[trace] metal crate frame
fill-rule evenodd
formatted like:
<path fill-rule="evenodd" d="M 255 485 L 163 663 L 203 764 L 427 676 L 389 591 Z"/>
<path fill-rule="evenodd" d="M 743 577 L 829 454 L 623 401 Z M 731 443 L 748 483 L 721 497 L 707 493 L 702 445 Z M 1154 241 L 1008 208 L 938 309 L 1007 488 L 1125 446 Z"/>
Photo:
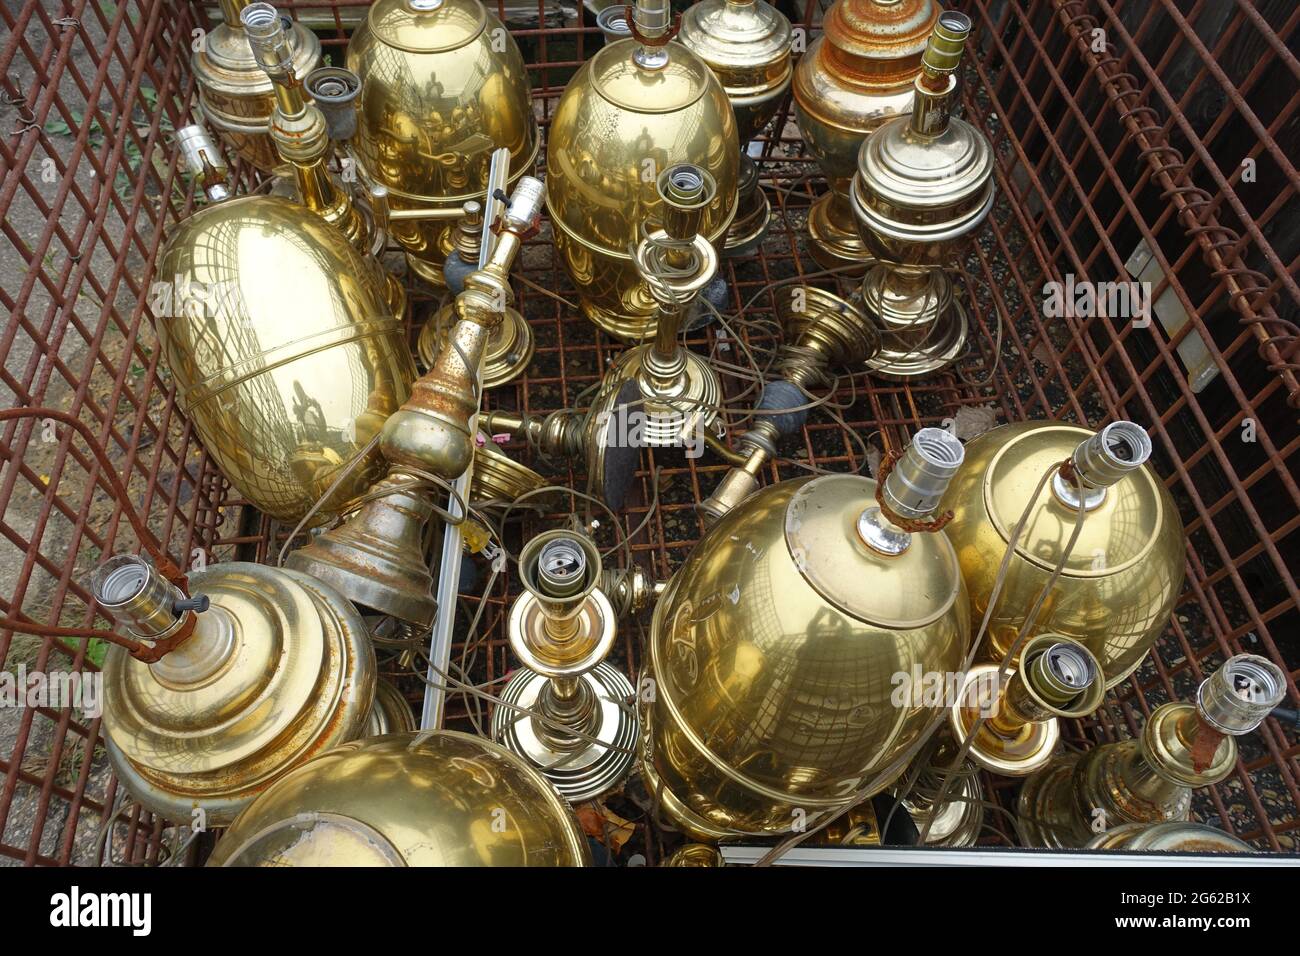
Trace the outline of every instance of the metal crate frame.
<path fill-rule="evenodd" d="M 1224 657 L 1244 650 L 1267 655 L 1287 671 L 1288 706 L 1299 706 L 1300 598 L 1295 575 L 1300 496 L 1292 469 L 1297 450 L 1300 175 L 1291 161 L 1300 128 L 1300 7 L 1272 0 L 964 0 L 975 26 L 964 94 L 965 115 L 991 138 L 997 159 L 995 212 L 958 272 L 973 319 L 972 351 L 957 367 L 919 384 L 893 385 L 856 375 L 846 425 L 878 449 L 972 407 L 990 406 L 1005 420 L 1054 418 L 1093 425 L 1126 416 L 1152 431 L 1156 467 L 1180 505 L 1188 534 L 1186 590 L 1158 647 L 1094 718 L 1069 729 L 1068 744 L 1082 747 L 1135 734 L 1154 706 L 1186 695 Z M 32 0 L 0 8 L 0 94 L 9 105 L 0 134 L 0 207 L 10 269 L 2 274 L 4 385 L 13 404 L 66 408 L 93 428 L 152 530 L 180 557 L 272 559 L 286 531 L 241 504 L 197 443 L 160 361 L 147 304 L 153 263 L 167 227 L 193 207 L 166 133 L 185 122 L 196 97 L 188 60 L 192 31 L 210 24 L 211 5 L 164 0 Z M 86 627 L 103 618 L 90 608 L 83 576 L 99 555 L 139 547 L 91 454 L 66 431 L 25 420 L 0 429 L 0 526 L 6 566 L 1 610 L 44 623 Z M 102 728 L 65 709 L 26 709 L 0 743 L 0 863 L 64 864 L 98 859 L 94 838 L 122 794 L 95 756 Z M 491 406 L 545 411 L 571 403 L 619 348 L 538 286 L 569 294 L 544 232 L 527 246 L 515 291 L 539 344 L 526 377 L 487 396 Z M 1196 798 L 1197 815 L 1269 851 L 1300 852 L 1300 749 L 1296 729 L 1271 719 L 1246 739 L 1233 777 Z M 817 273 L 803 246 L 805 210 L 823 187 L 785 103 L 766 136 L 761 167 L 777 212 L 770 236 L 754 255 L 725 263 L 734 309 L 757 295 L 746 315 L 772 320 L 771 282 Z M 678 566 L 702 531 L 692 509 L 725 470 L 716 459 L 647 454 L 623 522 L 638 562 L 661 578 Z M 1144 241 L 1163 277 L 1153 290 L 1187 315 L 1176 334 L 1101 318 L 1044 319 L 1039 301 L 1046 280 L 1121 280 L 1132 249 Z M 530 65 L 543 131 L 568 76 L 602 41 L 581 11 L 562 25 L 512 27 Z M 861 446 L 825 414 L 815 413 L 766 478 L 794 477 L 808 467 L 862 468 Z M 0 665 L 95 670 L 86 645 L 1 632 Z M 511 666 L 501 624 L 516 583 L 499 578 L 487 596 L 474 679 L 497 679 Z M 134 808 L 118 817 L 113 852 L 125 862 L 154 865 L 167 857 L 162 823 Z M 355 1 L 287 0 L 277 6 L 314 26 L 337 61 Z M 626 800 L 617 809 L 637 824 L 631 846 L 654 864 L 674 842 Z M 1195 392 L 1178 346 L 1199 336 L 1217 377 Z M 772 337 L 754 321 L 735 331 L 753 351 L 771 349 Z M 638 627 L 626 627 L 617 658 L 631 670 L 637 662 Z M 697 333 L 696 349 L 738 348 L 712 328 Z M 814 2 L 793 17 L 811 40 L 821 16 Z M 469 721 L 464 697 L 451 698 L 448 721 Z M 1014 795 L 1015 781 L 986 780 L 1003 803 Z M 660 503 L 647 522 L 653 475 L 658 471 Z M 585 476 L 570 469 L 556 478 L 581 489 Z M 465 595 L 462 634 L 478 595 Z M 526 532 L 560 517 L 529 516 Z"/>

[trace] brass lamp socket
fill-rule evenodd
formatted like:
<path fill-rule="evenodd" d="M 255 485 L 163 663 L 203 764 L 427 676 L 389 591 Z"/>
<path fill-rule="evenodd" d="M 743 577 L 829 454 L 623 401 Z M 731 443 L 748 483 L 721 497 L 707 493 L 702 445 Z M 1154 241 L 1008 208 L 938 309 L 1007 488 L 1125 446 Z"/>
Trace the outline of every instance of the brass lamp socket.
<path fill-rule="evenodd" d="M 1242 654 L 1232 658 L 1200 684 L 1197 695 L 1197 708 L 1202 721 L 1224 735 L 1239 736 L 1253 731 L 1273 709 L 1281 703 L 1286 691 L 1284 674 L 1274 663 L 1260 656 Z"/>
<path fill-rule="evenodd" d="M 259 2 L 248 5 L 240 14 L 240 19 L 246 31 L 254 57 L 259 65 L 274 80 L 283 80 L 293 75 L 292 51 L 278 11 L 270 3 Z"/>
<path fill-rule="evenodd" d="M 1026 776 L 1048 764 L 1061 738 L 1057 718 L 1079 718 L 1093 712 L 1101 704 L 1106 688 L 1100 664 L 1084 645 L 1058 634 L 1043 634 L 1029 641 L 1022 650 L 1020 669 L 1013 673 L 1003 689 L 996 686 L 999 664 L 980 664 L 968 672 L 949 714 L 949 725 L 958 741 L 969 736 L 979 717 L 986 718 L 972 738 L 969 758 L 985 769 L 1004 776 Z"/>
<path fill-rule="evenodd" d="M 669 167 L 660 174 L 656 183 L 657 192 L 663 203 L 663 227 L 669 238 L 681 242 L 689 242 L 699 233 L 705 212 L 717 195 L 717 184 L 713 177 L 700 166 L 682 163 Z"/>

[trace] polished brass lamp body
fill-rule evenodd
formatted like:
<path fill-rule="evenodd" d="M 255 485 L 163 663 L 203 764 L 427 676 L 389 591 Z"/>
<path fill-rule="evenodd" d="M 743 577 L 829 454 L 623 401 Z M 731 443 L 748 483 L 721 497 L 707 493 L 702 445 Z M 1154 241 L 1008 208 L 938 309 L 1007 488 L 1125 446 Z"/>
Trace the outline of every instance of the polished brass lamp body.
<path fill-rule="evenodd" d="M 982 132 L 952 114 L 962 51 L 971 23 L 964 15 L 946 10 L 937 19 L 913 87 L 912 114 L 886 121 L 863 142 L 851 190 L 852 207 L 864 243 L 878 262 L 869 270 L 862 286 L 863 306 L 880 327 L 882 351 L 866 365 L 875 375 L 901 381 L 931 374 L 956 361 L 965 347 L 968 319 L 946 269 L 990 212 L 994 199 L 992 149 Z"/>
<path fill-rule="evenodd" d="M 619 785 L 631 769 L 637 735 L 635 715 L 629 706 L 634 693 L 628 679 L 604 661 L 617 633 L 615 609 L 600 587 L 602 579 L 600 552 L 588 537 L 567 531 L 550 531 L 533 538 L 519 554 L 519 571 L 526 592 L 512 604 L 507 627 L 512 650 L 524 666 L 516 671 L 501 693 L 502 704 L 493 712 L 492 735 L 498 742 L 533 765 L 571 804 L 589 800 Z"/>
<path fill-rule="evenodd" d="M 289 771 L 319 753 L 363 735 L 375 695 L 376 663 L 363 621 L 350 603 L 324 583 L 296 572 L 243 562 L 215 564 L 189 577 L 191 595 L 208 603 L 196 617 L 191 635 L 154 663 L 142 663 L 117 646 L 110 648 L 104 665 L 106 745 L 115 772 L 136 801 L 166 820 L 208 827 L 228 825 L 239 811 Z M 178 631 L 194 611 L 177 612 L 182 593 L 142 559 L 120 554 L 96 571 L 93 587 L 96 600 L 139 640 L 158 641 Z"/>
<path fill-rule="evenodd" d="M 830 190 L 809 211 L 809 249 L 821 267 L 864 271 L 872 260 L 855 224 L 849 200 L 850 185 L 856 171 L 858 153 L 863 140 L 888 119 L 910 112 L 913 100 L 913 81 L 920 71 L 925 45 L 941 9 L 936 0 L 839 0 L 826 12 L 822 35 L 814 41 L 796 66 L 792 88 L 796 119 L 806 145 L 824 173 Z"/>
<path fill-rule="evenodd" d="M 734 113 L 723 87 L 706 64 L 682 44 L 669 43 L 670 11 L 667 0 L 638 0 L 633 14 L 641 39 L 618 40 L 603 47 L 571 78 L 552 118 L 547 149 L 548 206 L 556 249 L 579 294 L 584 315 L 607 332 L 625 341 L 640 342 L 653 334 L 659 305 L 635 264 L 634 253 L 643 237 L 642 224 L 662 222 L 661 199 L 656 184 L 662 171 L 683 162 L 702 167 L 717 184 L 716 196 L 704 214 L 699 230 L 711 244 L 721 243 L 735 215 L 739 150 Z"/>
<path fill-rule="evenodd" d="M 958 670 L 969 648 L 969 613 L 955 555 L 942 533 L 903 530 L 897 524 L 928 516 L 961 459 L 961 444 L 937 428 L 921 431 L 882 487 L 862 476 L 834 475 L 781 482 L 751 495 L 708 530 L 671 581 L 655 608 L 639 703 L 642 709 L 641 768 L 646 787 L 667 821 L 701 841 L 782 834 L 885 789 L 903 772 L 905 755 L 932 722 L 932 711 L 920 701 L 891 701 L 897 673 Z"/>
<path fill-rule="evenodd" d="M 572 811 L 545 781 L 523 761 L 486 739 L 446 730 L 381 736 L 345 745 L 315 758 L 271 787 L 241 815 L 219 841 L 207 866 L 504 866 L 582 866 L 591 863 L 587 841 Z"/>
<path fill-rule="evenodd" d="M 270 172 L 282 163 L 269 134 L 269 123 L 275 104 L 275 95 L 271 81 L 255 58 L 239 15 L 250 4 L 249 0 L 221 0 L 222 22 L 204 34 L 192 57 L 192 65 L 203 115 L 236 154 L 263 172 Z M 295 21 L 287 30 L 291 61 L 296 76 L 305 76 L 321 62 L 320 40 L 308 29 Z"/>
<path fill-rule="evenodd" d="M 540 141 L 532 106 L 531 87 L 521 53 L 511 33 L 477 0 L 376 0 L 348 45 L 347 64 L 362 80 L 355 150 L 364 177 L 387 188 L 394 238 L 406 249 L 408 266 L 423 279 L 440 287 L 442 264 L 451 247 L 456 217 L 466 201 L 484 202 L 490 155 L 499 146 L 510 149 L 510 185 L 534 168 Z M 427 212 L 450 212 L 451 218 L 428 218 Z"/>
<path fill-rule="evenodd" d="M 158 258 L 155 289 L 166 295 L 152 304 L 163 354 L 176 383 L 179 403 L 217 465 L 244 498 L 270 516 L 291 523 L 301 520 L 406 398 L 415 372 L 399 319 L 390 311 L 387 286 L 375 268 L 340 232 L 304 206 L 280 197 L 255 195 L 203 207 L 175 227 Z M 377 454 L 369 456 L 343 481 L 318 513 L 322 521 L 383 474 Z"/>
<path fill-rule="evenodd" d="M 1081 642 L 1100 662 L 1108 689 L 1135 670 L 1168 621 L 1183 580 L 1185 541 L 1177 508 L 1165 485 L 1145 463 L 1152 447 L 1145 431 L 1128 422 L 1113 423 L 1099 433 L 1072 425 L 1025 421 L 996 428 L 967 443 L 965 465 L 950 486 L 943 505 L 956 513 L 945 531 L 956 549 L 971 601 L 972 619 L 980 620 L 988 608 L 1010 536 L 1046 470 L 1053 475 L 1035 502 L 1010 562 L 988 629 L 988 660 L 1000 660 L 1014 642 L 1029 609 L 1057 563 L 1071 535 L 1078 510 L 1078 480 L 1083 482 L 1085 511 L 1081 533 L 1028 637 L 1050 631 Z"/>
<path fill-rule="evenodd" d="M 1064 754 L 1025 782 L 1018 800 L 1018 816 L 1032 846 L 1079 847 L 1120 824 L 1149 824 L 1188 820 L 1193 789 L 1223 781 L 1237 765 L 1236 737 L 1253 731 L 1285 695 L 1285 674 L 1269 660 L 1255 655 L 1236 655 L 1200 685 L 1195 704 L 1170 702 L 1153 711 L 1140 737 L 1099 746 L 1085 754 Z"/>
<path fill-rule="evenodd" d="M 687 7 L 681 18 L 677 41 L 692 50 L 718 77 L 734 109 L 741 150 L 737 186 L 737 212 L 721 246 L 722 255 L 742 255 L 756 247 L 768 229 L 772 205 L 759 184 L 758 169 L 747 149 L 752 139 L 765 128 L 779 107 L 793 75 L 791 52 L 793 35 L 788 18 L 765 0 L 705 0 Z"/>

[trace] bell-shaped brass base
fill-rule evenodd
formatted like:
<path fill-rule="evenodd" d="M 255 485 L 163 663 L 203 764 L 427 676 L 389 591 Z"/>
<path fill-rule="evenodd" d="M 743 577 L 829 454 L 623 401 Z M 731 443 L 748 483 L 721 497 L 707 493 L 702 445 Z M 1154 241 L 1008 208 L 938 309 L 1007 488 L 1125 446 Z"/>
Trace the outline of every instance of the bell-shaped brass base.
<path fill-rule="evenodd" d="M 779 288 L 774 294 L 776 313 L 788 342 L 816 352 L 824 359 L 827 369 L 851 368 L 875 355 L 880 350 L 880 336 L 875 326 L 863 310 L 834 294 L 816 287 L 787 285 Z"/>
<path fill-rule="evenodd" d="M 844 270 L 836 274 L 852 277 L 863 275 L 875 264 L 875 259 L 868 250 L 857 230 L 847 198 L 832 192 L 827 193 L 814 202 L 809 210 L 808 222 L 809 236 L 808 249 L 814 260 L 824 269 Z"/>
<path fill-rule="evenodd" d="M 512 381 L 526 369 L 534 356 L 535 340 L 531 328 L 518 311 L 507 307 L 500 323 L 489 335 L 482 367 L 483 388 L 492 389 Z M 438 352 L 445 347 L 448 333 L 456 321 L 453 305 L 449 303 L 437 311 L 424 325 L 417 342 L 417 353 L 424 369 L 431 367 Z"/>
<path fill-rule="evenodd" d="M 546 480 L 540 474 L 504 455 L 491 444 L 484 444 L 476 449 L 471 484 L 471 503 L 477 507 L 490 502 L 514 502 L 527 493 L 545 486 Z M 537 499 L 549 498 L 549 495 L 539 495 Z"/>
<path fill-rule="evenodd" d="M 1004 776 L 1026 776 L 1038 770 L 1048 762 L 1060 740 L 1060 727 L 1055 717 L 1043 720 L 1023 722 L 1019 726 L 1003 728 L 992 719 L 986 719 L 976 734 L 969 751 L 970 759 L 985 769 Z M 1000 692 L 994 679 L 1001 668 L 998 664 L 975 665 L 968 671 L 949 713 L 951 732 L 956 739 L 964 740 L 982 713 L 987 716 L 997 709 L 996 697 Z"/>
<path fill-rule="evenodd" d="M 290 554 L 285 565 L 326 582 L 354 603 L 422 627 L 431 625 L 438 605 L 433 596 L 434 583 L 422 549 L 422 530 L 433 509 L 423 494 L 397 490 L 368 502 L 343 525 L 320 534 L 314 541 Z M 399 474 L 391 475 L 375 487 L 376 493 L 407 480 Z"/>
<path fill-rule="evenodd" d="M 441 266 L 407 253 L 406 258 L 407 265 L 411 272 L 437 290 L 446 289 L 446 282 L 443 276 Z"/>
<path fill-rule="evenodd" d="M 529 762 L 552 783 L 560 794 L 572 804 L 592 799 L 618 786 L 631 770 L 637 736 L 637 721 L 629 705 L 634 691 L 627 678 L 609 664 L 602 662 L 579 678 L 593 695 L 600 714 L 591 720 L 589 734 L 601 743 L 579 741 L 571 748 L 557 747 L 549 738 L 555 731 L 526 714 L 499 705 L 493 713 L 492 736 L 502 746 Z M 548 678 L 524 668 L 514 674 L 500 695 L 505 702 L 526 709 L 537 709 L 541 695 L 549 683 Z"/>
<path fill-rule="evenodd" d="M 953 297 L 951 281 L 941 269 L 927 274 L 908 273 L 882 264 L 871 269 L 864 281 L 861 294 L 863 308 L 876 324 L 881 336 L 881 347 L 877 355 L 866 363 L 868 370 L 878 377 L 894 381 L 904 381 L 932 374 L 945 368 L 961 355 L 966 343 L 969 323 L 965 307 Z"/>
<path fill-rule="evenodd" d="M 770 201 L 760 184 L 757 166 L 752 159 L 742 152 L 738 189 L 737 212 L 725 236 L 721 255 L 728 257 L 740 257 L 752 253 L 762 241 L 769 228 L 772 210 Z"/>

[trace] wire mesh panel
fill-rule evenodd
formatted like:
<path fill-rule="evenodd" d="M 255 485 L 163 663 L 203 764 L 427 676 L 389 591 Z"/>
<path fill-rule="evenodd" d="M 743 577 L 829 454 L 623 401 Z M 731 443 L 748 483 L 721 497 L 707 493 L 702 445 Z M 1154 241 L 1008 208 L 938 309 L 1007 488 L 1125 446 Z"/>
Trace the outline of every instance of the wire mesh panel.
<path fill-rule="evenodd" d="M 1291 1 L 966 0 L 975 29 L 963 87 L 964 116 L 990 137 L 995 157 L 995 209 L 957 271 L 959 292 L 973 320 L 968 353 L 943 373 L 902 385 L 859 374 L 847 378 L 763 475 L 769 482 L 821 470 L 866 472 L 920 426 L 948 424 L 968 438 L 1002 421 L 1056 419 L 1095 426 L 1126 417 L 1151 431 L 1155 467 L 1178 503 L 1187 533 L 1185 592 L 1155 650 L 1092 719 L 1069 728 L 1067 744 L 1080 747 L 1136 735 L 1154 706 L 1190 696 L 1201 679 L 1235 652 L 1261 653 L 1284 667 L 1290 708 L 1300 707 L 1296 538 L 1300 501 L 1295 475 L 1300 376 L 1296 143 L 1300 126 L 1300 11 Z M 169 134 L 197 117 L 190 47 L 219 14 L 211 3 L 14 1 L 1 8 L 0 81 L 7 104 L 0 133 L 4 387 L 10 405 L 67 410 L 91 427 L 128 490 L 130 502 L 116 501 L 84 442 L 48 417 L 2 423 L 0 611 L 39 624 L 85 627 L 108 620 L 90 606 L 86 575 L 104 555 L 139 548 L 122 508 L 137 508 L 179 563 L 274 559 L 289 531 L 244 505 L 211 464 L 181 413 L 154 334 L 153 264 L 168 227 L 193 209 L 193 189 L 179 173 Z M 49 704 L 0 708 L 0 861 L 22 864 L 165 861 L 171 852 L 162 824 L 128 801 L 107 767 L 99 718 Z M 753 404 L 755 374 L 778 340 L 774 292 L 792 281 L 852 292 L 853 282 L 822 271 L 806 252 L 808 205 L 826 188 L 785 103 L 763 136 L 760 168 L 775 209 L 771 231 L 753 254 L 723 262 L 730 298 L 724 320 L 690 332 L 690 347 L 718 362 L 732 407 Z M 580 316 L 545 222 L 516 265 L 515 295 L 538 343 L 526 374 L 486 396 L 486 407 L 542 412 L 575 406 L 622 347 Z M 1196 797 L 1195 815 L 1265 849 L 1296 853 L 1300 811 L 1297 727 L 1271 718 L 1242 743 L 1235 774 Z M 634 560 L 658 580 L 671 575 L 703 532 L 695 508 L 726 470 L 717 457 L 645 452 L 628 505 L 616 519 Z M 603 43 L 590 10 L 565 0 L 495 4 L 528 61 L 543 136 L 568 77 Z M 463 579 L 452 676 L 492 689 L 512 667 L 504 616 L 520 585 L 476 559 Z M 105 645 L 0 631 L 0 660 L 7 672 L 97 672 Z M 1136 320 L 1084 307 L 1045 314 L 1045 286 L 1148 282 L 1150 310 Z M 335 65 L 366 5 L 315 0 L 276 5 L 318 33 Z M 633 828 L 630 845 L 654 864 L 678 837 L 663 834 L 634 792 L 610 804 Z M 508 548 L 586 505 L 558 493 L 509 522 Z M 586 489 L 581 465 L 541 460 L 523 442 L 505 450 L 565 486 Z M 486 730 L 492 702 L 454 691 L 447 716 L 454 726 Z M 383 667 L 414 703 L 423 694 L 419 662 L 394 654 Z M 645 622 L 625 625 L 613 661 L 634 675 Z M 431 289 L 407 278 L 412 334 L 435 302 Z M 820 30 L 821 8 L 802 4 L 781 6 L 809 40 Z M 985 842 L 1013 842 L 1011 828 L 992 814 Z M 618 540 L 612 517 L 596 512 L 605 546 Z M 1006 803 L 1017 783 L 990 778 L 991 791 Z M 253 186 L 253 170 L 236 165 L 236 177 Z"/>

